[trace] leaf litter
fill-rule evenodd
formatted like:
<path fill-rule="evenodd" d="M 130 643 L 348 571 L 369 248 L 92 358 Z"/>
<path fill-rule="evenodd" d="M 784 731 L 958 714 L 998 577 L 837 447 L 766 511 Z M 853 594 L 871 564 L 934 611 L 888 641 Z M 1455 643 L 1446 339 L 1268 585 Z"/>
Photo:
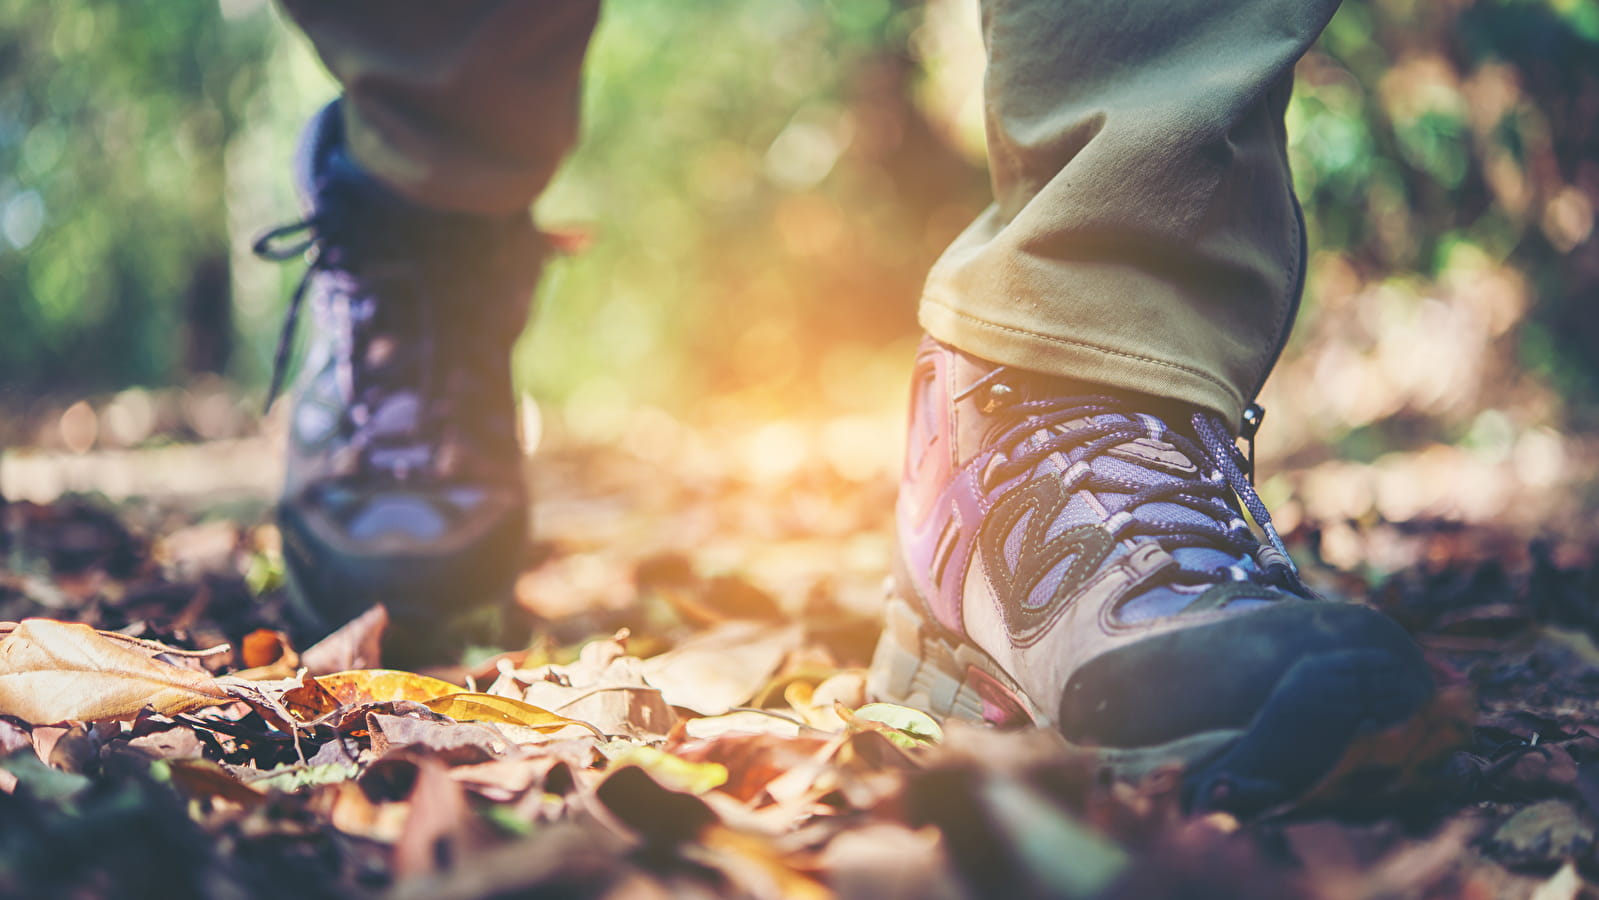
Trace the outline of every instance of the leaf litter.
<path fill-rule="evenodd" d="M 936 722 L 916 710 L 867 701 L 863 669 L 874 637 L 871 572 L 841 571 L 828 546 L 872 546 L 883 496 L 807 473 L 787 489 L 821 495 L 811 507 L 841 511 L 819 537 L 816 522 L 785 526 L 768 490 L 726 485 L 709 504 L 754 533 L 748 570 L 726 567 L 728 544 L 693 515 L 674 540 L 638 541 L 630 533 L 541 546 L 518 592 L 540 635 L 529 646 L 426 673 L 384 670 L 378 645 L 387 617 L 378 607 L 312 647 L 295 646 L 283 614 L 270 526 L 236 528 L 69 499 L 48 506 L 12 503 L 0 548 L 0 897 L 833 897 L 1573 898 L 1599 894 L 1599 543 L 1535 541 L 1442 523 L 1370 526 L 1383 560 L 1356 571 L 1309 566 L 1319 590 L 1369 599 L 1416 633 L 1466 713 L 1442 739 L 1460 743 L 1435 766 L 1345 791 L 1255 822 L 1182 813 L 1177 771 L 1156 771 L 1139 785 L 1112 784 L 1055 736 Z M 762 581 L 759 545 L 782 547 L 771 571 L 810 571 L 801 584 Z M 1290 539 L 1314 559 L 1317 531 L 1305 524 Z"/>

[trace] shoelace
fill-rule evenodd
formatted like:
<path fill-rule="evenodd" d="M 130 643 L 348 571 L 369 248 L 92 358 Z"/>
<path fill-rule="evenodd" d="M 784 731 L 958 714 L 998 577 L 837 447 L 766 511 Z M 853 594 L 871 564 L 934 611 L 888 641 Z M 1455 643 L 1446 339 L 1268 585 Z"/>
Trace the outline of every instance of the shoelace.
<path fill-rule="evenodd" d="M 321 221 L 316 215 L 306 219 L 269 230 L 253 243 L 252 252 L 258 258 L 272 262 L 286 262 L 309 255 L 306 269 L 290 296 L 273 359 L 272 374 L 263 412 L 267 412 L 280 394 L 287 374 L 289 359 L 298 330 L 300 312 L 311 282 L 318 271 L 328 267 L 325 262 L 321 237 Z M 300 240 L 284 244 L 287 239 L 304 234 Z"/>
<path fill-rule="evenodd" d="M 1161 432 L 1153 434 L 1118 400 L 1101 394 L 1000 403 L 1007 415 L 1016 418 L 995 440 L 1005 458 L 996 468 L 993 481 L 1000 484 L 1028 471 L 1051 455 L 1075 449 L 1081 457 L 1063 472 L 1065 490 L 1113 491 L 1130 494 L 1122 508 L 1105 523 L 1115 538 L 1142 536 L 1155 538 L 1164 548 L 1209 547 L 1256 559 L 1267 581 L 1297 581 L 1297 569 L 1244 467 L 1252 468 L 1252 459 L 1244 460 L 1223 420 L 1215 414 L 1196 412 L 1190 420 L 1200 444 L 1160 422 Z M 1117 447 L 1146 436 L 1168 443 L 1197 465 L 1210 467 L 1198 477 L 1142 486 L 1098 474 L 1091 467 L 1092 460 Z M 1188 522 L 1137 518 L 1133 511 L 1151 503 L 1169 503 L 1189 509 L 1216 523 L 1211 528 Z M 999 379 L 1008 371 L 1000 368 L 967 389 L 962 398 L 986 386 L 1003 398 L 1015 391 Z M 1266 537 L 1263 545 L 1229 500 L 1236 496 Z M 1250 427 L 1257 426 L 1261 413 L 1252 409 Z M 1114 421 L 1090 422 L 1097 416 L 1116 416 Z M 1244 572 L 1234 571 L 1231 578 L 1243 581 Z"/>
<path fill-rule="evenodd" d="M 323 213 L 267 231 L 251 248 L 260 259 L 283 263 L 299 257 L 307 258 L 307 268 L 291 294 L 273 360 L 272 376 L 266 402 L 267 409 L 281 395 L 298 331 L 302 307 L 317 274 L 347 269 L 350 264 L 328 232 L 337 230 Z M 336 362 L 338 382 L 352 416 L 352 442 L 363 465 L 371 464 L 370 451 L 383 443 L 369 433 L 370 415 L 366 405 L 360 402 L 362 390 L 358 359 L 363 350 L 358 334 L 372 313 L 371 301 L 336 289 L 337 340 L 340 344 Z M 423 341 L 424 379 L 418 392 L 425 407 L 429 406 L 432 393 L 434 352 L 430 305 L 418 305 L 424 319 L 418 338 Z"/>

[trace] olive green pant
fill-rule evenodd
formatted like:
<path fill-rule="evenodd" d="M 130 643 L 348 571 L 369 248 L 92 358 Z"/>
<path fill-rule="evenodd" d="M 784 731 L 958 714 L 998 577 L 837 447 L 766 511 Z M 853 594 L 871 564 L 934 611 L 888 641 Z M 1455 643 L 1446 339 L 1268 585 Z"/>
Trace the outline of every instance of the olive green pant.
<path fill-rule="evenodd" d="M 1293 320 L 1303 277 L 1303 229 L 1289 175 L 1283 121 L 1294 65 L 1330 19 L 1338 0 L 981 0 L 988 59 L 985 89 L 993 203 L 950 247 L 929 275 L 920 310 L 920 322 L 935 338 L 992 361 L 1198 405 L 1236 419 L 1266 377 Z M 346 91 L 346 131 L 354 158 L 379 179 L 421 204 L 494 214 L 527 207 L 577 138 L 581 60 L 599 12 L 596 0 L 282 0 Z"/>

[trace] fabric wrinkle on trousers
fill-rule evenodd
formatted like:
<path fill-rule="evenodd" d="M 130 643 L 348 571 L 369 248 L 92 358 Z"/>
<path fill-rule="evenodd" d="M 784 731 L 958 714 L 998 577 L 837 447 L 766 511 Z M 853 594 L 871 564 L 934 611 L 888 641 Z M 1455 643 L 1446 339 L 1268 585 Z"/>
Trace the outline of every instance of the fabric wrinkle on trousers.
<path fill-rule="evenodd" d="M 1122 0 L 982 0 L 987 135 L 994 201 L 933 265 L 918 316 L 933 337 L 991 361 L 1209 408 L 1235 421 L 1264 381 L 1291 326 L 1302 283 L 1303 229 L 1289 174 L 1283 120 L 1295 63 L 1326 25 L 1338 0 Z M 576 141 L 582 59 L 598 13 L 599 0 L 455 0 L 281 0 L 344 88 L 346 125 L 356 162 L 399 192 L 427 206 L 497 214 L 529 206 Z"/>
<path fill-rule="evenodd" d="M 986 47 L 985 113 L 994 202 L 950 247 L 929 273 L 919 320 L 934 337 L 988 360 L 1207 407 L 1236 422 L 1265 379 L 1292 324 L 1302 285 L 1303 228 L 1289 173 L 1283 118 L 1295 65 L 1337 8 L 1337 0 L 1131 0 L 1115 3 L 984 0 L 981 17 Z"/>
<path fill-rule="evenodd" d="M 422 205 L 459 212 L 497 214 L 525 210 L 543 189 L 577 140 L 583 58 L 600 10 L 597 0 L 280 0 L 344 90 L 345 131 L 352 156 L 364 169 L 401 194 Z"/>

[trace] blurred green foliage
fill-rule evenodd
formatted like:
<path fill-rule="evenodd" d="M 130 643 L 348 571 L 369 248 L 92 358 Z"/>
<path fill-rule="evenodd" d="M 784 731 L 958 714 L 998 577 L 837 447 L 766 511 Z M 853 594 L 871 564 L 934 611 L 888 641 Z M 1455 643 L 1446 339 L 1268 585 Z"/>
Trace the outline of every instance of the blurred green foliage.
<path fill-rule="evenodd" d="M 1599 318 L 1591 313 L 1599 288 L 1599 241 L 1594 238 L 1594 209 L 1599 206 L 1599 3 L 1592 0 L 1484 0 L 1463 4 L 1439 4 L 1413 0 L 1369 0 L 1345 3 L 1301 69 L 1288 124 L 1296 179 L 1310 221 L 1313 247 L 1340 254 L 1366 281 L 1414 276 L 1431 282 L 1444 281 L 1468 259 L 1506 266 L 1526 279 L 1532 305 L 1516 328 L 1514 362 L 1548 380 L 1579 411 L 1599 400 Z M 1314 307 L 1300 332 L 1314 332 Z"/>
<path fill-rule="evenodd" d="M 815 390 L 848 393 L 823 373 L 848 368 L 914 328 L 914 300 L 927 266 L 986 199 L 986 175 L 933 131 L 912 98 L 919 73 L 908 48 L 922 8 L 879 0 L 708 0 L 691 6 L 654 0 L 608 2 L 588 60 L 583 141 L 537 209 L 544 226 L 593 232 L 589 250 L 553 265 L 521 360 L 544 396 L 575 394 L 578 404 L 608 406 L 618 400 L 671 403 L 706 392 L 774 395 Z M 848 396 L 832 396 L 840 410 L 851 406 Z"/>
<path fill-rule="evenodd" d="M 183 330 L 191 318 L 226 317 L 228 233 L 225 209 L 224 151 L 268 73 L 261 64 L 276 36 L 264 28 L 226 28 L 219 6 L 206 0 L 0 0 L 0 386 L 17 391 L 164 381 L 179 374 L 184 360 Z M 197 358 L 196 367 L 214 367 L 220 360 Z"/>
<path fill-rule="evenodd" d="M 522 371 L 546 393 L 580 404 L 624 398 L 670 404 L 708 394 L 813 395 L 847 411 L 861 371 L 914 336 L 914 301 L 925 268 L 987 198 L 982 165 L 960 146 L 954 111 L 928 101 L 924 82 L 944 60 L 929 57 L 926 16 L 949 15 L 951 5 L 872 0 L 611 0 L 589 59 L 584 142 L 539 207 L 546 226 L 593 231 L 592 249 L 554 264 L 542 290 L 538 325 L 521 347 Z M 261 0 L 0 0 L 0 390 L 24 395 L 170 382 L 221 364 L 247 381 L 260 380 L 287 274 L 250 260 L 241 250 L 257 230 L 294 215 L 285 160 L 296 127 L 332 90 L 302 43 Z M 1340 256 L 1364 280 L 1441 278 L 1468 257 L 1522 272 L 1537 302 L 1514 330 L 1514 355 L 1570 397 L 1588 402 L 1599 394 L 1599 317 L 1587 312 L 1599 289 L 1599 241 L 1591 236 L 1599 192 L 1599 3 L 1594 0 L 1485 0 L 1447 5 L 1414 0 L 1350 0 L 1305 63 L 1289 122 L 1296 173 L 1317 248 Z M 1318 328 L 1313 306 L 1301 331 Z"/>

